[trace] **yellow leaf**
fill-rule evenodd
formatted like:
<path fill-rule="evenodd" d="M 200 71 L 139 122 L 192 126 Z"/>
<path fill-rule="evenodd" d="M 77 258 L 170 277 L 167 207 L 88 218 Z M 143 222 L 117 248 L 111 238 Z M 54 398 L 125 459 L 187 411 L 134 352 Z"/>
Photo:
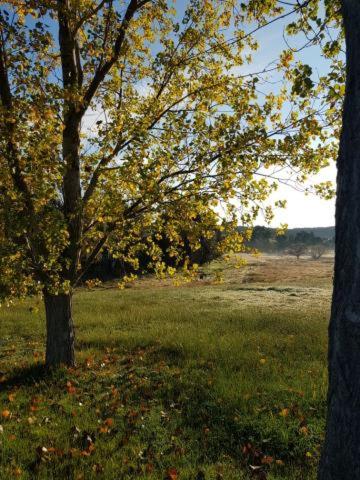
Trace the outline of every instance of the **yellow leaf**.
<path fill-rule="evenodd" d="M 288 408 L 283 408 L 285 409 L 282 409 L 279 415 L 283 417 L 287 417 L 289 415 L 290 411 Z"/>
<path fill-rule="evenodd" d="M 18 467 L 17 466 L 14 470 L 14 475 L 17 476 L 21 476 L 22 474 L 22 470 Z"/>

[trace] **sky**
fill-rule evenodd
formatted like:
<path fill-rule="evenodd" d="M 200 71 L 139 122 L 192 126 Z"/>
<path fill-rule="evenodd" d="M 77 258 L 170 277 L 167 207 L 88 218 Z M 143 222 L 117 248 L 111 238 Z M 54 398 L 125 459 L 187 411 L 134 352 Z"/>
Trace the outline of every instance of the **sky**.
<path fill-rule="evenodd" d="M 298 191 L 289 186 L 281 185 L 275 194 L 273 194 L 270 200 L 287 199 L 287 205 L 285 209 L 279 209 L 275 210 L 275 218 L 270 226 L 277 227 L 281 224 L 288 224 L 289 228 L 302 227 L 322 227 L 333 226 L 335 223 L 335 199 L 329 200 L 322 199 L 312 193 L 306 194 Z M 335 185 L 336 175 L 336 168 L 334 164 L 324 169 L 317 175 L 312 177 L 307 183 L 307 186 L 324 181 L 331 180 Z M 266 224 L 260 217 L 257 223 L 264 225 Z"/>

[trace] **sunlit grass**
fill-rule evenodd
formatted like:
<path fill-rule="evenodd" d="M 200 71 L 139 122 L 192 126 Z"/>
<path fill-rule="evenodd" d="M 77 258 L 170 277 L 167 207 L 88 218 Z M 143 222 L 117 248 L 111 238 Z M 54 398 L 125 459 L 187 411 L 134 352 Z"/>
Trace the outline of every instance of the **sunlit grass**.
<path fill-rule="evenodd" d="M 324 425 L 326 382 L 326 336 L 330 282 L 318 281 L 308 274 L 312 289 L 307 290 L 306 277 L 299 275 L 302 283 L 290 282 L 292 288 L 286 288 L 286 277 L 280 289 L 277 281 L 250 284 L 241 280 L 245 273 L 230 269 L 223 285 L 200 285 L 176 288 L 159 286 L 155 283 L 123 290 L 103 289 L 76 292 L 74 303 L 76 326 L 78 368 L 48 374 L 42 370 L 44 331 L 44 315 L 39 299 L 28 300 L 0 312 L 2 334 L 0 366 L 0 412 L 3 431 L 0 435 L 0 478 L 109 479 L 163 479 L 176 472 L 178 479 L 251 479 L 251 466 L 260 466 L 268 479 L 314 479 Z M 252 273 L 260 275 L 262 266 Z M 318 290 L 321 299 L 314 297 Z"/>

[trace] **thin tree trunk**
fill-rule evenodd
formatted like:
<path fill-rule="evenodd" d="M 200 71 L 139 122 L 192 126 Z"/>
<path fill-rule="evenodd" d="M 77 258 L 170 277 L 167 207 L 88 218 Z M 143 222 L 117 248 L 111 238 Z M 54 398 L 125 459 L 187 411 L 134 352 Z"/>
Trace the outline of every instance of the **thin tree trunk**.
<path fill-rule="evenodd" d="M 329 380 L 327 426 L 324 446 L 319 471 L 319 480 L 351 480 L 360 479 L 360 0 L 342 0 L 342 9 L 346 38 L 347 50 L 346 54 L 347 70 L 346 91 L 343 115 L 343 124 L 338 162 L 336 217 L 335 263 L 334 286 L 331 317 L 329 329 Z"/>
<path fill-rule="evenodd" d="M 57 366 L 61 365 L 72 366 L 75 364 L 74 337 L 74 329 L 72 317 L 72 298 L 70 294 L 52 295 L 45 293 L 44 297 L 46 317 L 47 341 L 46 342 L 46 366 Z"/>

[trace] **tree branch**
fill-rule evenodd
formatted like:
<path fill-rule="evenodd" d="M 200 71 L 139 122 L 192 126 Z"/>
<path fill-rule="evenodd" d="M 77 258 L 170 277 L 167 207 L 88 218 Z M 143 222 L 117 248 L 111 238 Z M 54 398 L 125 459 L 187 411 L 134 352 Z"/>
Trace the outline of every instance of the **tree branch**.
<path fill-rule="evenodd" d="M 0 99 L 7 112 L 7 118 L 4 119 L 5 128 L 7 132 L 7 148 L 5 154 L 9 167 L 10 173 L 12 177 L 15 188 L 24 196 L 27 207 L 29 209 L 33 212 L 33 205 L 30 192 L 23 176 L 19 161 L 18 154 L 14 140 L 15 128 L 15 120 L 13 117 L 13 102 L 8 75 L 6 63 L 6 55 L 2 30 L 0 33 Z"/>
<path fill-rule="evenodd" d="M 82 25 L 88 21 L 101 10 L 108 0 L 102 0 L 99 5 L 98 5 L 92 9 L 80 19 L 77 23 L 74 28 L 74 35 L 82 26 Z"/>
<path fill-rule="evenodd" d="M 113 53 L 110 59 L 103 64 L 99 66 L 84 95 L 83 104 L 81 111 L 81 116 L 85 113 L 98 88 L 112 67 L 120 57 L 121 51 L 124 44 L 127 29 L 132 19 L 136 13 L 138 11 L 146 4 L 152 0 L 131 0 L 126 11 L 120 26 L 118 30 L 118 34 L 113 47 Z"/>
<path fill-rule="evenodd" d="M 109 228 L 109 229 L 99 241 L 90 254 L 86 260 L 86 262 L 81 271 L 76 278 L 75 283 L 74 281 L 74 286 L 77 286 L 81 279 L 91 266 L 102 249 L 106 243 L 110 234 L 113 228 Z"/>
<path fill-rule="evenodd" d="M 107 156 L 102 158 L 95 169 L 83 197 L 83 204 L 86 204 L 91 197 L 97 185 L 100 176 L 103 170 L 109 163 L 121 150 L 125 148 L 134 140 L 135 136 L 125 141 L 121 141 L 116 145 L 111 153 Z M 167 107 L 159 114 L 155 117 L 146 130 L 149 131 L 174 107 L 191 96 L 202 92 L 203 91 L 213 88 L 220 84 L 214 84 L 209 86 L 199 88 L 188 93 L 175 101 Z"/>

